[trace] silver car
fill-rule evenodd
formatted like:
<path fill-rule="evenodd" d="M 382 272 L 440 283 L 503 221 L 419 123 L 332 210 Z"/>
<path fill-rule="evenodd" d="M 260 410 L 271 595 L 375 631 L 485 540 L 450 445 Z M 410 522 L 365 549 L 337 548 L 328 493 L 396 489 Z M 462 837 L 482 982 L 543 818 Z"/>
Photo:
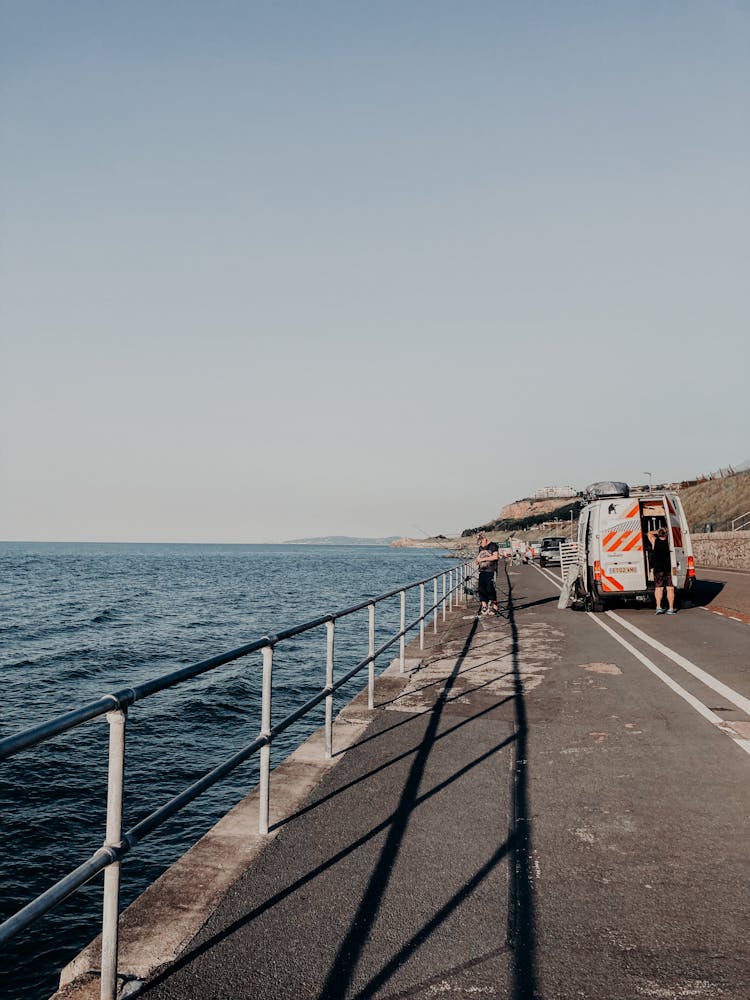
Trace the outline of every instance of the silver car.
<path fill-rule="evenodd" d="M 560 544 L 569 540 L 564 536 L 551 536 L 542 539 L 540 549 L 540 566 L 553 565 L 560 565 Z"/>

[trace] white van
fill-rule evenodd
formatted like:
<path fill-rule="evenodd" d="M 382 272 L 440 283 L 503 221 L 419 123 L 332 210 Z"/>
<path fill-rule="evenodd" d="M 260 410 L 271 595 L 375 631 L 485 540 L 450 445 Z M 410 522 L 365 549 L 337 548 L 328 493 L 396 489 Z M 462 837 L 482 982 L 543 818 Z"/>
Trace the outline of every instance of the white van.
<path fill-rule="evenodd" d="M 647 598 L 653 595 L 654 586 L 650 547 L 645 536 L 661 526 L 667 527 L 672 560 L 672 576 L 678 601 L 687 602 L 695 584 L 695 569 L 691 541 L 683 509 L 678 496 L 670 492 L 652 492 L 631 497 L 627 483 L 603 482 L 590 485 L 583 495 L 588 502 L 581 512 L 578 529 L 578 572 L 573 593 L 592 611 L 604 610 L 606 603 L 618 598 Z"/>

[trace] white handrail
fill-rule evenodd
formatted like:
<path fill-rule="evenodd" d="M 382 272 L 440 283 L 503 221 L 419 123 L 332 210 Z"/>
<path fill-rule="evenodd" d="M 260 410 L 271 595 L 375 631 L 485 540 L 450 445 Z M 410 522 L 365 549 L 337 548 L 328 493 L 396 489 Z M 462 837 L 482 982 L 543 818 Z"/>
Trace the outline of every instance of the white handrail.
<path fill-rule="evenodd" d="M 327 756 L 332 754 L 333 694 L 363 669 L 368 668 L 368 704 L 373 707 L 374 661 L 393 645 L 399 644 L 401 670 L 404 663 L 404 636 L 419 624 L 421 649 L 424 644 L 424 621 L 432 613 L 436 630 L 439 610 L 448 601 L 464 602 L 472 564 L 465 560 L 451 570 L 450 585 L 446 586 L 447 570 L 345 609 L 259 639 L 235 649 L 100 699 L 0 741 L 0 761 L 105 714 L 110 723 L 108 799 L 105 842 L 89 859 L 0 924 L 0 944 L 4 943 L 77 891 L 101 871 L 105 871 L 103 921 L 103 951 L 100 993 L 102 1000 L 114 1000 L 116 992 L 120 859 L 150 833 L 256 753 L 261 753 L 259 833 L 268 833 L 270 750 L 271 740 L 325 701 L 325 741 Z M 121 829 L 125 751 L 125 730 L 129 706 L 153 694 L 186 682 L 221 665 L 259 651 L 264 656 L 260 730 L 258 737 L 124 833 Z M 271 721 L 273 651 L 278 644 L 303 632 L 326 626 L 325 684 L 317 694 L 275 726 Z M 343 617 L 368 608 L 368 655 L 338 680 L 333 680 L 335 623 Z M 400 630 L 379 647 L 375 648 L 375 605 L 397 596 L 401 599 Z M 420 610 L 418 619 L 406 623 L 406 593 L 419 588 Z M 425 609 L 425 584 L 433 582 L 435 604 Z M 442 579 L 442 594 L 439 598 L 438 580 Z"/>
<path fill-rule="evenodd" d="M 750 526 L 750 510 L 744 513 L 731 520 L 731 530 L 733 531 L 744 530 Z M 736 524 L 739 520 L 743 523 Z"/>

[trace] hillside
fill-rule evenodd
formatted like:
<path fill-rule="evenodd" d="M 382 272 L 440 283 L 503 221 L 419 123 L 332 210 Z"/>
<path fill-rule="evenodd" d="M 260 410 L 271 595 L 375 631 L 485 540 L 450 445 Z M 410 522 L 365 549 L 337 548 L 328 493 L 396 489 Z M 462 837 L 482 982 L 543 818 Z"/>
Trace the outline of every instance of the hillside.
<path fill-rule="evenodd" d="M 714 531 L 730 530 L 732 519 L 750 511 L 750 470 L 722 478 L 709 480 L 681 489 L 679 494 L 684 507 L 689 525 L 693 531 L 703 527 L 707 523 L 712 524 Z"/>
<path fill-rule="evenodd" d="M 469 537 L 480 531 L 485 531 L 491 533 L 520 531 L 558 519 L 568 521 L 572 510 L 575 519 L 580 508 L 580 500 L 573 498 L 562 502 L 558 499 L 546 499 L 542 500 L 528 499 L 517 500 L 503 507 L 498 517 L 480 526 L 463 530 L 461 537 Z"/>
<path fill-rule="evenodd" d="M 398 536 L 378 537 L 371 538 L 367 537 L 341 536 L 325 536 L 287 540 L 280 544 L 311 545 L 388 546 L 392 544 L 397 540 Z"/>
<path fill-rule="evenodd" d="M 750 469 L 730 475 L 676 488 L 682 501 L 691 531 L 702 530 L 706 524 L 711 524 L 714 531 L 730 530 L 732 519 L 750 511 Z M 568 521 L 572 510 L 575 519 L 580 508 L 581 500 L 577 499 L 572 501 L 521 499 L 508 504 L 499 513 L 498 517 L 482 525 L 464 530 L 461 537 L 471 537 L 481 530 L 492 533 L 519 532 L 555 520 Z M 654 484 L 654 491 L 660 489 L 660 485 Z"/>

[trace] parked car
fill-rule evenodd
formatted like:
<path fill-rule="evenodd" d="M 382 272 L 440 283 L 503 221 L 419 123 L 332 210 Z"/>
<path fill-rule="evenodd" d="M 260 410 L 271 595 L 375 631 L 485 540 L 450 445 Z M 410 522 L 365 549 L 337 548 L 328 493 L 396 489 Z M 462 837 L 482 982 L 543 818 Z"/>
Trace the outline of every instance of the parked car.
<path fill-rule="evenodd" d="M 541 566 L 550 565 L 560 565 L 560 555 L 559 544 L 568 541 L 567 537 L 563 536 L 548 536 L 541 540 L 539 561 Z"/>

